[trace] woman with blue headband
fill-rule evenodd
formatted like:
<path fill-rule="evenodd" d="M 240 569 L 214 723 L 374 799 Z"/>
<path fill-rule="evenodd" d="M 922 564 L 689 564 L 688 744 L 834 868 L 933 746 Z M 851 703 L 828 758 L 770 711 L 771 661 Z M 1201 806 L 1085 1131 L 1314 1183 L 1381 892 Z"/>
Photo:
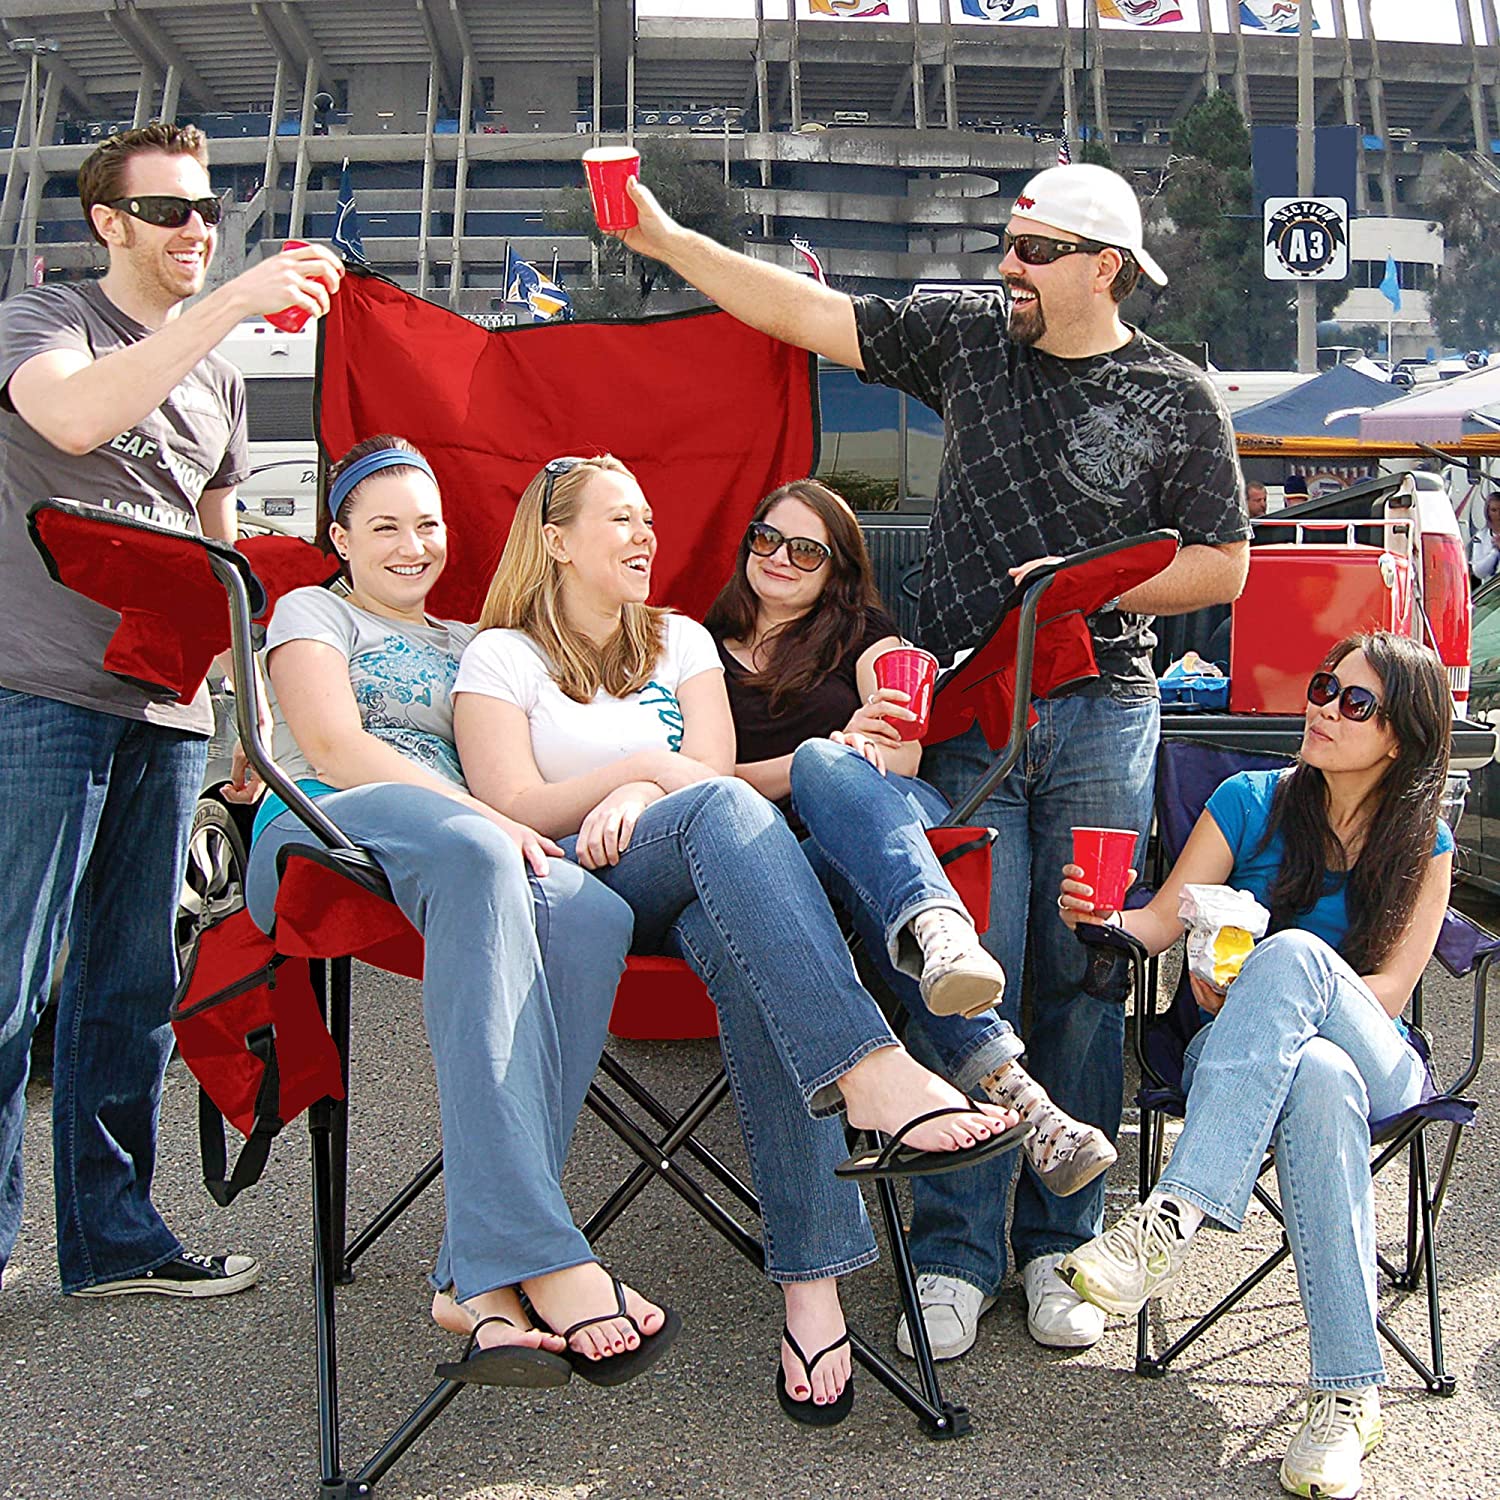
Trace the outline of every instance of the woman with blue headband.
<path fill-rule="evenodd" d="M 464 1358 L 438 1367 L 442 1376 L 476 1383 L 535 1386 L 562 1384 L 575 1371 L 598 1385 L 618 1384 L 654 1364 L 676 1336 L 678 1320 L 605 1272 L 571 1218 L 558 1182 L 574 1126 L 602 1049 L 614 993 L 633 931 L 630 907 L 542 836 L 469 795 L 454 746 L 451 689 L 472 626 L 428 616 L 425 602 L 447 563 L 447 543 L 437 482 L 425 458 L 404 439 L 383 435 L 359 443 L 335 466 L 328 496 L 327 540 L 343 562 L 348 594 L 301 587 L 282 598 L 267 630 L 266 650 L 279 764 L 385 872 L 399 907 L 424 937 L 423 1012 L 436 1071 L 444 1151 L 446 1231 L 435 1275 L 434 1316 L 446 1329 L 470 1333 Z M 308 839 L 304 825 L 278 798 L 268 796 L 257 817 L 245 892 L 252 916 L 267 931 L 274 922 L 278 848 Z"/>

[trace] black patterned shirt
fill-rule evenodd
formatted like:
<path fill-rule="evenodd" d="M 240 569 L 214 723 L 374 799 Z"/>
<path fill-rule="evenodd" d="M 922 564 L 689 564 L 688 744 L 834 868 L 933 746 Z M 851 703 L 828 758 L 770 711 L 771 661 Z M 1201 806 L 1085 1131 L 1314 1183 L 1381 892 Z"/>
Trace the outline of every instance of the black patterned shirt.
<path fill-rule="evenodd" d="M 1183 545 L 1233 543 L 1250 535 L 1231 421 L 1214 387 L 1198 368 L 1138 331 L 1119 351 L 1080 359 L 1063 359 L 1008 340 L 1000 295 L 937 293 L 894 302 L 873 296 L 853 298 L 865 380 L 903 389 L 944 417 L 945 437 L 917 624 L 918 642 L 944 659 L 985 635 L 1009 583 L 1008 569 L 1033 559 L 1070 554 L 1163 527 L 1178 531 Z M 1108 609 L 1089 619 L 1103 690 L 1135 695 L 1155 691 L 1148 653 L 1155 642 L 1148 616 Z"/>

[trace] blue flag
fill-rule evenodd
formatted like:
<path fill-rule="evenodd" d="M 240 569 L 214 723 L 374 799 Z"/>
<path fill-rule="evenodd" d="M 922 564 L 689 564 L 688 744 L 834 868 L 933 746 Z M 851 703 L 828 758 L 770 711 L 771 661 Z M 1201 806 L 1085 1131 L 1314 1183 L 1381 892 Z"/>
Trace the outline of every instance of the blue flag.
<path fill-rule="evenodd" d="M 348 157 L 343 162 L 339 195 L 331 241 L 345 258 L 363 265 L 369 265 L 363 244 L 359 217 L 355 204 Z"/>
<path fill-rule="evenodd" d="M 561 287 L 531 264 L 521 259 L 507 246 L 507 262 L 505 276 L 505 300 L 510 301 L 526 301 L 536 316 L 547 320 L 561 313 L 565 318 L 571 314 L 571 299 Z"/>
<path fill-rule="evenodd" d="M 1398 267 L 1393 255 L 1388 252 L 1384 277 L 1378 289 L 1391 303 L 1393 313 L 1401 310 L 1402 303 Z"/>

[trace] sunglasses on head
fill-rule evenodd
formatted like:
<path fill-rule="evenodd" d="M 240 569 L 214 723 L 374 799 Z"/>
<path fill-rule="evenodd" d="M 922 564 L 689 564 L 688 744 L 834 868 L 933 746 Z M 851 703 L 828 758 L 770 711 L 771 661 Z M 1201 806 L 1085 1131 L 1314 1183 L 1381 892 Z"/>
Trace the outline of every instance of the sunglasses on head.
<path fill-rule="evenodd" d="M 1311 677 L 1307 691 L 1307 699 L 1311 704 L 1322 707 L 1337 701 L 1340 717 L 1361 723 L 1381 711 L 1380 703 L 1373 690 L 1355 685 L 1342 687 L 1336 675 L 1328 671 L 1318 671 Z"/>
<path fill-rule="evenodd" d="M 1099 242 L 1087 240 L 1068 241 L 1031 233 L 1015 235 L 1007 230 L 1002 233 L 1002 257 L 1013 250 L 1020 261 L 1027 265 L 1047 265 L 1074 253 L 1095 254 L 1108 247 Z"/>
<path fill-rule="evenodd" d="M 222 205 L 217 196 L 192 199 L 169 195 L 142 195 L 106 201 L 106 205 L 154 226 L 168 228 L 180 228 L 187 223 L 192 213 L 196 211 L 206 226 L 213 227 L 221 221 Z"/>
<path fill-rule="evenodd" d="M 801 572 L 815 572 L 831 559 L 833 554 L 828 546 L 811 538 L 801 537 L 786 537 L 779 530 L 765 522 L 754 522 L 747 530 L 748 549 L 758 557 L 770 558 L 785 544 L 790 563 Z"/>
<path fill-rule="evenodd" d="M 574 470 L 586 461 L 580 457 L 567 456 L 553 459 L 544 466 L 543 473 L 545 477 L 541 501 L 540 516 L 542 525 L 547 525 L 553 489 L 558 479 Z"/>

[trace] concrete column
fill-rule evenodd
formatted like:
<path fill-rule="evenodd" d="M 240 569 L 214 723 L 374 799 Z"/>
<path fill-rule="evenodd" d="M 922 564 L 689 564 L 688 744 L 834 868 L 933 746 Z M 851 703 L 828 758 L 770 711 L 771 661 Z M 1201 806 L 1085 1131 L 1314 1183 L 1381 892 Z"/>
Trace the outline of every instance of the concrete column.
<path fill-rule="evenodd" d="M 1070 136 L 1070 143 L 1079 139 L 1080 119 L 1078 109 L 1071 38 L 1071 27 L 1068 21 L 1065 0 L 1059 4 L 1060 62 L 1060 71 L 1064 101 L 1065 126 Z"/>
<path fill-rule="evenodd" d="M 1495 0 L 1482 0 L 1482 13 L 1485 31 L 1484 46 L 1492 68 L 1492 80 L 1489 86 L 1490 103 L 1497 120 L 1500 121 L 1500 66 L 1500 21 L 1498 21 Z"/>
<path fill-rule="evenodd" d="M 157 77 L 155 70 L 143 64 L 140 72 L 131 128 L 139 129 L 151 120 Z"/>
<path fill-rule="evenodd" d="M 1198 0 L 1197 6 L 1200 30 L 1206 41 L 1205 86 L 1207 96 L 1211 97 L 1218 91 L 1219 85 L 1215 34 L 1212 28 L 1209 4 L 1209 0 Z"/>
<path fill-rule="evenodd" d="M 795 0 L 790 1 L 790 32 L 789 69 L 791 126 L 794 131 L 803 125 L 799 49 L 799 31 Z"/>
<path fill-rule="evenodd" d="M 0 198 L 0 243 L 9 243 L 17 221 L 19 204 L 23 195 L 25 175 L 22 152 L 24 146 L 28 146 L 36 107 L 34 90 L 40 70 L 34 67 L 27 69 L 24 75 L 12 147 L 9 154 L 3 194 Z M 12 260 L 21 252 L 18 244 Z"/>
<path fill-rule="evenodd" d="M 1340 80 L 1344 124 L 1357 127 L 1356 146 L 1356 198 L 1351 210 L 1360 216 L 1368 213 L 1367 162 L 1363 139 L 1365 132 L 1359 111 L 1355 71 L 1351 44 L 1344 7 L 1341 3 L 1333 7 L 1335 33 L 1342 46 Z"/>
<path fill-rule="evenodd" d="M 20 235 L 24 248 L 21 255 L 13 258 L 9 290 L 12 294 L 28 285 L 36 252 L 36 229 L 45 176 L 40 163 L 41 142 L 50 140 L 54 131 L 61 98 L 61 85 L 56 72 L 48 72 L 41 94 L 40 121 L 35 135 L 30 138 L 24 201 L 22 209 Z"/>
<path fill-rule="evenodd" d="M 943 58 L 942 63 L 942 81 L 944 101 L 945 125 L 950 131 L 959 129 L 956 81 L 956 71 L 954 63 L 950 6 L 951 0 L 941 0 Z"/>
<path fill-rule="evenodd" d="M 1379 44 L 1372 27 L 1370 0 L 1358 0 L 1362 29 L 1370 49 L 1370 71 L 1366 84 L 1372 119 L 1372 129 L 1381 139 L 1384 147 L 1381 164 L 1381 176 L 1385 213 L 1390 214 L 1395 212 L 1394 168 L 1392 158 L 1392 144 L 1389 138 L 1383 94 L 1383 83 L 1379 55 Z"/>
<path fill-rule="evenodd" d="M 922 61 L 920 31 L 916 0 L 910 0 L 911 62 L 911 87 L 913 102 L 913 125 L 917 130 L 926 129 L 926 92 L 924 70 Z"/>
<path fill-rule="evenodd" d="M 1237 103 L 1247 125 L 1253 124 L 1250 91 L 1243 34 L 1237 4 L 1231 3 L 1227 7 L 1228 18 L 1235 43 L 1235 58 L 1234 81 Z"/>
<path fill-rule="evenodd" d="M 1489 156 L 1489 134 L 1482 90 L 1480 60 L 1468 0 L 1454 0 L 1461 41 L 1469 53 L 1470 72 L 1467 87 L 1470 109 L 1474 149 L 1483 156 Z"/>
<path fill-rule="evenodd" d="M 268 137 L 262 190 L 264 207 L 264 220 L 261 231 L 261 238 L 270 238 L 274 232 L 275 216 L 278 189 L 279 165 L 277 127 L 284 108 L 287 70 L 285 62 L 278 56 L 274 77 L 270 124 Z"/>
<path fill-rule="evenodd" d="M 440 92 L 438 62 L 434 56 L 429 72 L 424 129 L 424 149 L 417 251 L 417 294 L 426 297 L 429 280 L 429 224 L 432 205 L 433 180 L 435 163 L 434 140 Z"/>
<path fill-rule="evenodd" d="M 163 90 L 160 117 L 164 121 L 170 123 L 175 122 L 179 107 L 181 76 L 176 66 L 168 66 Z"/>
<path fill-rule="evenodd" d="M 463 278 L 463 254 L 469 156 L 468 144 L 472 126 L 473 65 L 471 56 L 466 52 L 463 58 L 460 89 L 460 126 L 458 139 L 453 209 L 453 227 L 449 303 L 451 308 L 458 309 Z"/>
<path fill-rule="evenodd" d="M 310 55 L 305 68 L 289 227 L 289 238 L 302 238 L 306 196 L 306 186 L 309 162 L 308 149 L 313 123 L 313 102 L 318 80 L 317 64 Z"/>
<path fill-rule="evenodd" d="M 1092 48 L 1089 48 L 1086 34 L 1086 49 L 1091 59 L 1089 71 L 1092 87 L 1094 122 L 1100 140 L 1107 148 L 1113 141 L 1108 111 L 1103 50 L 1103 34 L 1098 22 L 1097 0 L 1085 0 L 1085 31 L 1092 30 Z"/>

